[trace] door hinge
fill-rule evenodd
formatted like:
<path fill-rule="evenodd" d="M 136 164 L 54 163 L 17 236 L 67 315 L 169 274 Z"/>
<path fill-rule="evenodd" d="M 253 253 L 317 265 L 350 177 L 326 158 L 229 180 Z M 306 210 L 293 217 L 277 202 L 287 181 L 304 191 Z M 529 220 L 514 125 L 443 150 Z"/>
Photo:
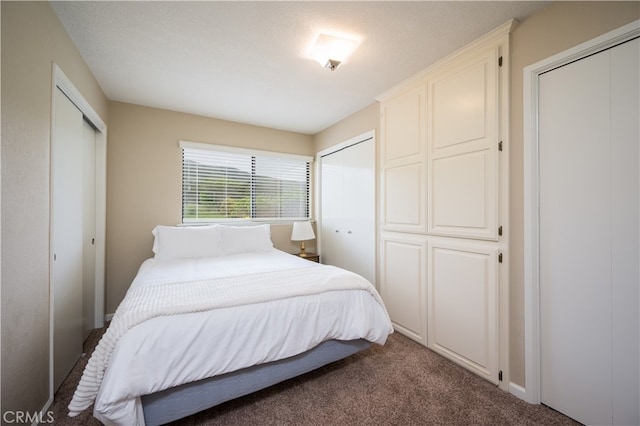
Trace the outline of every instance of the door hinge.
<path fill-rule="evenodd" d="M 501 141 L 499 141 L 498 146 L 498 151 L 503 151 L 503 142 Z"/>
<path fill-rule="evenodd" d="M 502 67 L 503 62 L 503 58 L 501 55 L 498 59 L 498 63 L 499 67 Z"/>
<path fill-rule="evenodd" d="M 500 370 L 498 376 L 498 380 L 502 382 L 503 380 L 503 374 L 502 370 Z"/>
<path fill-rule="evenodd" d="M 501 236 L 503 235 L 503 230 L 502 226 L 499 226 L 498 229 L 498 235 Z"/>
<path fill-rule="evenodd" d="M 498 255 L 498 262 L 501 263 L 503 262 L 503 255 L 504 254 L 500 253 Z"/>

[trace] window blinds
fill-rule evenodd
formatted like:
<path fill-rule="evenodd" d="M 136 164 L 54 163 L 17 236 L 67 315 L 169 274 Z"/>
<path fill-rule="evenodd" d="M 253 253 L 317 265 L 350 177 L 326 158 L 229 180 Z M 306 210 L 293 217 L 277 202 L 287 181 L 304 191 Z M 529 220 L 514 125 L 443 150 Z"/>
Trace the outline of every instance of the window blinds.
<path fill-rule="evenodd" d="M 182 188 L 182 212 L 183 222 L 201 222 L 228 219 L 259 219 L 263 220 L 276 219 L 304 219 L 309 217 L 309 200 L 311 157 L 272 153 L 192 143 L 181 143 L 183 155 Z"/>

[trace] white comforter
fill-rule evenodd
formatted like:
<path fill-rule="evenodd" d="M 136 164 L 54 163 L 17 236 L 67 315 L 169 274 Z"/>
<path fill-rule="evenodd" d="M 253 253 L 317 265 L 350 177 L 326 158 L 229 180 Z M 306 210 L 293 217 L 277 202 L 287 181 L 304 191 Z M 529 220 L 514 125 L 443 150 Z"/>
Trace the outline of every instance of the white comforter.
<path fill-rule="evenodd" d="M 328 339 L 350 340 L 362 338 L 382 345 L 393 331 L 388 315 L 376 290 L 362 277 L 340 269 L 311 262 L 274 249 L 267 252 L 208 258 L 162 261 L 148 260 L 144 262 L 111 325 L 111 336 L 118 336 L 113 342 L 101 342 L 98 346 L 103 353 L 103 361 L 93 359 L 83 378 L 85 383 L 96 383 L 97 395 L 93 414 L 104 423 L 126 425 L 145 424 L 139 396 L 182 384 L 299 354 Z M 91 392 L 84 395 L 78 390 L 70 408 L 73 413 L 92 401 Z M 182 298 L 182 308 L 177 309 L 162 305 L 170 298 Z M 190 289 L 191 296 L 181 293 L 182 286 Z M 148 297 L 154 297 L 153 309 L 149 308 Z"/>

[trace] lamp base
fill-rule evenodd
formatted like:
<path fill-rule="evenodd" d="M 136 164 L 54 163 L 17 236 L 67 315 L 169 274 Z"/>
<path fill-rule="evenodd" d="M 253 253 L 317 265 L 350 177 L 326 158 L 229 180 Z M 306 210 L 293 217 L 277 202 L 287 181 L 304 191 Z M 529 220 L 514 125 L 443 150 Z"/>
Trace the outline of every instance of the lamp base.
<path fill-rule="evenodd" d="M 297 255 L 300 257 L 307 257 L 307 255 L 305 251 L 306 250 L 305 246 L 305 242 L 303 240 L 300 245 L 300 253 Z"/>

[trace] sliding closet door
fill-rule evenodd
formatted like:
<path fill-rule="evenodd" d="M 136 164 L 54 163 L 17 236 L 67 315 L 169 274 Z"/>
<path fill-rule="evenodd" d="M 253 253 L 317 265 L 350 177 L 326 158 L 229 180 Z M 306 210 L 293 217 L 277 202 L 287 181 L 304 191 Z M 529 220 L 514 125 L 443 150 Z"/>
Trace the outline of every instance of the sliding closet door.
<path fill-rule="evenodd" d="M 94 129 L 87 121 L 83 120 L 83 176 L 82 180 L 83 184 L 83 293 L 83 341 L 87 338 L 89 334 L 95 327 L 95 319 L 96 303 L 95 299 L 96 287 L 96 247 L 95 243 L 96 229 L 96 134 Z"/>
<path fill-rule="evenodd" d="M 83 158 L 83 113 L 57 88 L 55 98 L 55 132 L 53 136 L 51 169 L 52 189 L 51 193 L 52 213 L 51 235 L 52 241 L 52 264 L 53 330 L 54 391 L 58 388 L 82 354 L 83 330 L 82 303 L 83 285 Z"/>
<path fill-rule="evenodd" d="M 639 338 L 638 296 L 639 220 L 639 159 L 638 148 L 639 44 L 638 39 L 543 74 L 539 80 L 540 293 L 541 401 L 585 424 L 638 424 Z"/>

